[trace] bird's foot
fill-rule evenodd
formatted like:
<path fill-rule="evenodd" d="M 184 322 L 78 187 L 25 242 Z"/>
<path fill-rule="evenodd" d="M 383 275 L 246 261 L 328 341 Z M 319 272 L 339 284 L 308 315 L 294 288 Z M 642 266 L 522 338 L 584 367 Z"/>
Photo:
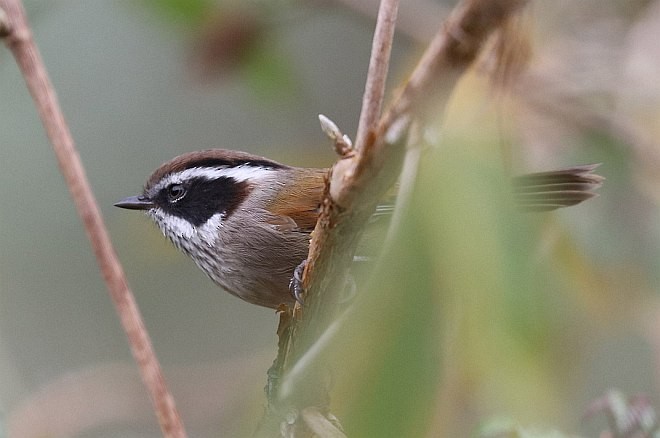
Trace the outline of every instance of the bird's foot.
<path fill-rule="evenodd" d="M 289 290 L 294 299 L 300 304 L 304 304 L 304 300 L 303 296 L 305 292 L 303 284 L 303 276 L 304 270 L 306 266 L 307 260 L 304 260 L 294 269 L 293 276 L 290 281 L 289 286 Z"/>

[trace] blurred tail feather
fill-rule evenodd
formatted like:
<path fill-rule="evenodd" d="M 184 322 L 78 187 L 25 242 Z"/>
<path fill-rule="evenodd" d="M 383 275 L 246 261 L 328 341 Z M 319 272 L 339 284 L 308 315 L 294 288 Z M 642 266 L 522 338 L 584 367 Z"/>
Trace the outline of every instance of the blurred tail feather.
<path fill-rule="evenodd" d="M 590 164 L 553 171 L 534 173 L 513 177 L 513 192 L 515 201 L 523 210 L 535 212 L 548 211 L 578 204 L 598 195 L 593 191 L 601 186 L 604 180 L 602 176 L 592 173 L 600 164 Z"/>

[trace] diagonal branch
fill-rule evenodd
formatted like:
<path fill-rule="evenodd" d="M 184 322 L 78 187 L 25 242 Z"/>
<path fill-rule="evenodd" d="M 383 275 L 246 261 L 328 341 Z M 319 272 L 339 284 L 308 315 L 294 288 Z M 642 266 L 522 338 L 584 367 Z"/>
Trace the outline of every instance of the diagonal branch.
<path fill-rule="evenodd" d="M 436 109 L 446 105 L 449 90 L 453 88 L 461 75 L 478 56 L 487 38 L 502 25 L 505 20 L 526 4 L 527 0 L 464 0 L 459 3 L 431 42 L 408 80 L 396 95 L 375 129 L 356 142 L 357 153 L 340 159 L 332 169 L 320 217 L 313 233 L 304 278 L 307 295 L 301 321 L 292 330 L 293 346 L 293 361 L 302 356 L 334 318 L 339 293 L 363 228 L 379 199 L 397 178 L 405 152 L 408 127 L 413 118 L 425 118 L 425 107 L 432 101 Z M 384 77 L 374 78 L 369 76 L 368 83 L 384 83 Z M 364 107 L 378 106 L 375 102 L 364 101 L 363 111 L 371 111 Z M 383 70 L 370 70 L 370 74 L 384 74 Z"/>
<path fill-rule="evenodd" d="M 79 156 L 38 50 L 32 38 L 23 7 L 20 0 L 0 0 L 0 22 L 6 17 L 4 23 L 0 23 L 0 30 L 4 35 L 6 44 L 12 53 L 23 75 L 53 147 L 59 165 L 91 244 L 99 266 L 128 338 L 132 353 L 139 367 L 143 381 L 151 397 L 164 436 L 182 438 L 186 435 L 172 396 L 169 391 L 138 308 L 111 242 L 97 203 L 92 192 Z"/>

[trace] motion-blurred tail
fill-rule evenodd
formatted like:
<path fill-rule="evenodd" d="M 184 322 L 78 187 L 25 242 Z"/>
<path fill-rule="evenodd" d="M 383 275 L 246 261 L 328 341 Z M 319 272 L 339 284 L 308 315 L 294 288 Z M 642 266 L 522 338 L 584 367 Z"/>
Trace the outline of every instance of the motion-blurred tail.
<path fill-rule="evenodd" d="M 600 165 L 598 164 L 590 164 L 553 171 L 534 173 L 513 177 L 513 192 L 515 201 L 523 210 L 535 212 L 548 211 L 563 207 L 576 205 L 597 195 L 594 191 L 602 185 L 604 178 L 592 172 Z"/>

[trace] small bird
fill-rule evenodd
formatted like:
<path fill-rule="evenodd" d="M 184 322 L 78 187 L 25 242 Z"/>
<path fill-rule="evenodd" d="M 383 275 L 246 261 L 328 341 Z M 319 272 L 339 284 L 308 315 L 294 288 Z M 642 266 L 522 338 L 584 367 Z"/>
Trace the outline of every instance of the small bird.
<path fill-rule="evenodd" d="M 250 303 L 271 308 L 295 302 L 288 286 L 296 268 L 307 257 L 310 235 L 317 221 L 328 169 L 291 167 L 269 159 L 242 152 L 222 149 L 213 149 L 183 154 L 160 166 L 148 179 L 141 195 L 126 198 L 114 205 L 121 208 L 145 211 L 174 245 L 189 256 L 218 286 Z M 545 211 L 577 204 L 594 196 L 593 190 L 601 185 L 603 178 L 592 173 L 597 165 L 584 165 L 556 171 L 529 174 L 513 178 L 514 199 L 526 211 Z"/>

